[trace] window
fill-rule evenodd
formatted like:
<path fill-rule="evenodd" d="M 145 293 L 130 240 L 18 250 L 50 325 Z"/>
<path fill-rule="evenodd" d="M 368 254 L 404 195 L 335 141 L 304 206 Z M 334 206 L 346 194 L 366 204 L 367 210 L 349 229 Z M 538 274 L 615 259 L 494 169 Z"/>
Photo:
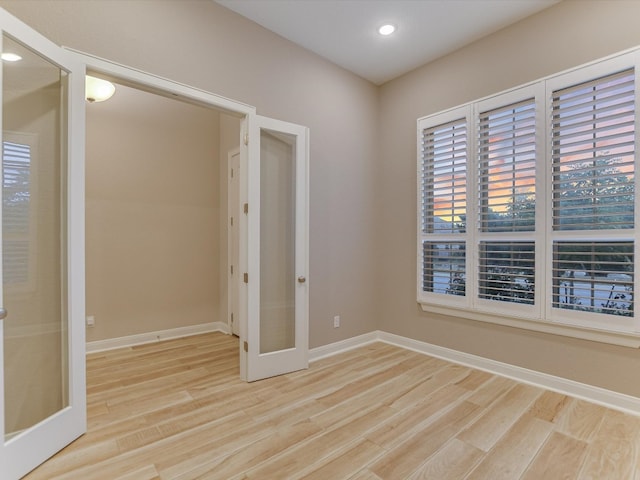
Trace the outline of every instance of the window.
<path fill-rule="evenodd" d="M 33 186 L 32 169 L 33 149 L 31 145 L 34 139 L 25 134 L 5 133 L 5 141 L 3 141 L 2 171 L 3 175 L 2 194 L 3 262 L 3 281 L 6 288 L 33 289 L 35 262 L 35 226 L 32 213 L 34 208 L 32 195 Z"/>
<path fill-rule="evenodd" d="M 535 89 L 524 89 L 511 98 L 502 97 L 481 102 L 476 107 L 477 114 L 478 222 L 477 235 L 478 277 L 477 298 L 494 302 L 505 302 L 523 305 L 535 305 L 537 280 L 535 276 L 536 222 L 536 153 L 542 148 L 536 143 L 537 126 Z"/>
<path fill-rule="evenodd" d="M 632 52 L 418 120 L 419 205 L 418 272 L 418 300 L 425 309 L 446 305 L 460 312 L 483 313 L 522 320 L 533 329 L 536 324 L 555 324 L 640 335 L 640 327 L 634 316 L 636 225 L 635 152 L 638 52 Z"/>
<path fill-rule="evenodd" d="M 553 251 L 552 282 L 553 288 L 552 307 L 587 312 L 632 317 L 634 309 L 634 235 L 635 183 L 635 69 L 628 69 L 621 72 L 553 91 L 551 108 L 552 120 L 551 136 L 552 146 L 552 231 Z"/>

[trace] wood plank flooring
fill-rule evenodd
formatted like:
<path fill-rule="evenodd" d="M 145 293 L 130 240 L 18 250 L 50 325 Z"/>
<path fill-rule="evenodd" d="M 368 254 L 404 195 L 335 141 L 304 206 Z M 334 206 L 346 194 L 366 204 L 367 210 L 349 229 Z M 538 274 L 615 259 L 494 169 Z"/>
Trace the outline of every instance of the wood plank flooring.
<path fill-rule="evenodd" d="M 585 479 L 640 480 L 640 419 L 569 397 L 381 343 L 376 343 L 312 363 L 308 370 L 249 384 L 239 381 L 238 342 L 235 337 L 214 333 L 89 355 L 87 359 L 88 433 L 25 477 L 29 480 L 74 479 L 90 480 L 223 479 L 391 480 L 448 479 L 526 480 Z"/>

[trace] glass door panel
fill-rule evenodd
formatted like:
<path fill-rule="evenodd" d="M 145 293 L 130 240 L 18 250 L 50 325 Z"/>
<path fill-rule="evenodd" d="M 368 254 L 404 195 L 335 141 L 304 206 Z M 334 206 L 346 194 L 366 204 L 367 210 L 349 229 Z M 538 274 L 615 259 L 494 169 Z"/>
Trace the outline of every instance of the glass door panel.
<path fill-rule="evenodd" d="M 276 133 L 263 129 L 260 132 L 261 158 L 260 189 L 260 353 L 267 353 L 295 347 L 295 238 L 296 210 L 295 205 L 296 181 L 295 148 L 296 136 Z"/>
<path fill-rule="evenodd" d="M 9 438 L 37 424 L 68 405 L 68 383 L 66 360 L 68 356 L 67 334 L 68 330 L 65 299 L 65 231 L 62 209 L 65 185 L 62 158 L 66 150 L 64 130 L 66 114 L 66 72 L 5 35 L 3 39 L 3 51 L 14 53 L 23 58 L 17 62 L 3 62 L 2 114 L 3 134 L 2 244 L 3 258 L 2 271 L 4 307 L 8 314 L 4 322 L 5 435 Z"/>

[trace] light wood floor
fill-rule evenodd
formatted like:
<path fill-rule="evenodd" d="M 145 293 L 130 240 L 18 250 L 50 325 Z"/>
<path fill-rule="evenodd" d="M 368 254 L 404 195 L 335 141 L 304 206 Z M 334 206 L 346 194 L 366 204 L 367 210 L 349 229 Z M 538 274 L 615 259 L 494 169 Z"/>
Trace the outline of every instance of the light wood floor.
<path fill-rule="evenodd" d="M 198 479 L 314 479 L 327 480 L 508 479 L 546 480 L 567 479 L 640 479 L 640 419 L 569 397 L 384 344 L 377 343 L 313 363 L 311 369 L 246 385 L 238 379 L 238 345 L 235 337 L 214 333 L 88 356 L 88 433 L 26 477 L 30 480 L 43 479 L 103 480 Z"/>

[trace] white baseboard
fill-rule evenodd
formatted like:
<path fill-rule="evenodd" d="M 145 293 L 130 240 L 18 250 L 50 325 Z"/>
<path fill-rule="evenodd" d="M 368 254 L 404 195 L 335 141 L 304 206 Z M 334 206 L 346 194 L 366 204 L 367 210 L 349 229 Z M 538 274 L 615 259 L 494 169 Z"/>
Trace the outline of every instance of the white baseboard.
<path fill-rule="evenodd" d="M 372 343 L 379 341 L 379 331 L 371 332 L 323 346 L 310 349 L 309 354 L 309 361 L 312 362 L 334 355 Z"/>
<path fill-rule="evenodd" d="M 349 350 L 368 344 L 379 341 L 417 352 L 505 377 L 524 383 L 554 391 L 627 413 L 640 416 L 640 398 L 627 395 L 548 374 L 543 373 L 443 347 L 381 331 L 377 331 L 313 349 L 310 352 L 310 361 L 312 361 Z"/>
<path fill-rule="evenodd" d="M 156 342 L 164 340 L 218 331 L 228 334 L 230 333 L 228 324 L 224 322 L 212 322 L 209 323 L 145 333 L 90 342 L 86 342 L 86 352 L 91 353 Z"/>

